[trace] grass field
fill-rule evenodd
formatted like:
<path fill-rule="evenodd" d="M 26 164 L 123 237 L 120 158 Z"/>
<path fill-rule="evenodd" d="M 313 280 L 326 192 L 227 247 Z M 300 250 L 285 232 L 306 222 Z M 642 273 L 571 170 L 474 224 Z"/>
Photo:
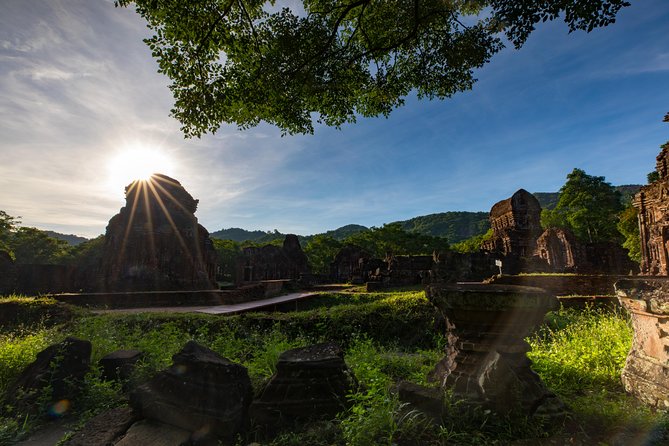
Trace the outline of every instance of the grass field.
<path fill-rule="evenodd" d="M 613 312 L 563 310 L 548 314 L 545 325 L 529 339 L 534 367 L 546 384 L 572 408 L 573 416 L 564 425 L 546 426 L 535 420 L 505 418 L 486 411 L 464 410 L 458 401 L 446 394 L 449 416 L 443 425 L 435 426 L 419 412 L 409 410 L 393 392 L 394 385 L 401 379 L 428 386 L 427 374 L 441 357 L 445 342 L 443 322 L 420 290 L 382 293 L 331 293 L 312 300 L 299 311 L 288 313 L 257 313 L 223 317 L 197 314 L 174 314 L 94 315 L 66 308 L 46 298 L 35 299 L 13 296 L 0 298 L 0 312 L 5 305 L 16 309 L 15 317 L 0 328 L 0 393 L 40 351 L 69 335 L 90 340 L 93 345 L 93 365 L 105 354 L 121 348 L 136 348 L 146 353 L 130 381 L 137 384 L 171 363 L 171 357 L 189 340 L 194 340 L 247 367 L 257 394 L 274 371 L 279 354 L 290 348 L 326 341 L 336 342 L 344 348 L 346 361 L 361 384 L 350 396 L 351 408 L 333 419 L 304 426 L 300 431 L 285 432 L 270 440 L 260 438 L 252 431 L 240 444 L 256 441 L 270 445 L 378 445 L 507 444 L 517 441 L 542 442 L 576 440 L 584 444 L 663 444 L 668 420 L 664 414 L 649 410 L 624 393 L 619 378 L 631 342 L 632 332 L 625 314 Z M 85 391 L 67 416 L 82 421 L 106 409 L 127 403 L 119 385 L 101 381 L 94 369 L 87 378 Z M 4 406 L 0 423 L 0 444 L 10 444 L 43 424 L 45 420 Z"/>

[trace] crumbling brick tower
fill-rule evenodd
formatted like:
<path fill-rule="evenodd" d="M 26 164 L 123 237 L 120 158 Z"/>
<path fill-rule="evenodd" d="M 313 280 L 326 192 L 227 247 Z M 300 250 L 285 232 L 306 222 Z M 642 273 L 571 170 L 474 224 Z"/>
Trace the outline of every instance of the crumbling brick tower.
<path fill-rule="evenodd" d="M 659 179 L 644 187 L 634 196 L 633 203 L 638 212 L 641 246 L 641 274 L 648 275 L 657 275 L 664 276 L 669 275 L 669 142 L 661 146 L 662 150 L 657 157 L 656 169 Z M 669 113 L 665 120 L 669 120 Z"/>

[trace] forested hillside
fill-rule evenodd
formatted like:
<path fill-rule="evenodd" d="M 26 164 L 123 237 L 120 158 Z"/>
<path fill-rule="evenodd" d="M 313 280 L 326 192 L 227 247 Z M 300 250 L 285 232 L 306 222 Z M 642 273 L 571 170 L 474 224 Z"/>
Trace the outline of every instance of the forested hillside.
<path fill-rule="evenodd" d="M 490 226 L 488 216 L 488 212 L 461 212 L 450 212 L 431 214 L 425 216 L 421 216 L 400 222 L 405 230 L 411 232 L 415 232 L 427 235 L 438 236 L 447 238 L 449 243 L 455 243 L 486 232 Z"/>
<path fill-rule="evenodd" d="M 80 244 L 89 240 L 89 239 L 79 236 L 72 234 L 62 234 L 54 231 L 46 230 L 42 232 L 44 232 L 50 237 L 67 242 L 69 245 L 76 246 Z"/>

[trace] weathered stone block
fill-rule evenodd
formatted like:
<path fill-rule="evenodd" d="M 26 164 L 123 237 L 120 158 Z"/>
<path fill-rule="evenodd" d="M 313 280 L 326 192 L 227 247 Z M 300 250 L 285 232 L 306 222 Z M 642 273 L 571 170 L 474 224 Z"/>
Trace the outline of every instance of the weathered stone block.
<path fill-rule="evenodd" d="M 40 392 L 48 386 L 51 386 L 51 403 L 50 412 L 54 415 L 61 415 L 68 410 L 72 401 L 80 392 L 80 385 L 89 369 L 90 358 L 92 347 L 89 341 L 68 337 L 63 342 L 50 346 L 38 354 L 36 360 L 28 366 L 8 388 L 6 392 L 6 399 L 10 404 L 18 406 L 19 410 L 28 410 L 33 411 L 37 408 L 34 405 Z"/>
<path fill-rule="evenodd" d="M 118 350 L 108 354 L 99 360 L 99 364 L 102 369 L 102 378 L 106 380 L 117 380 L 115 379 L 127 380 L 131 375 L 136 363 L 143 357 L 143 353 L 140 350 Z"/>
<path fill-rule="evenodd" d="M 405 381 L 401 381 L 397 386 L 397 391 L 399 399 L 402 403 L 408 404 L 411 410 L 416 410 L 422 413 L 436 424 L 441 424 L 444 418 L 445 413 L 444 400 L 444 394 L 442 389 L 438 388 L 431 388 Z"/>
<path fill-rule="evenodd" d="M 229 441 L 246 427 L 248 406 L 251 400 L 251 385 L 247 369 L 190 340 L 182 350 L 173 356 L 173 364 L 170 368 L 159 373 L 147 383 L 131 392 L 130 400 L 133 408 L 144 417 L 182 428 L 204 437 L 210 436 Z"/>
<path fill-rule="evenodd" d="M 170 425 L 150 420 L 144 420 L 133 424 L 122 439 L 115 444 L 115 446 L 180 446 L 188 444 L 191 434 L 188 430 L 183 429 Z"/>
<path fill-rule="evenodd" d="M 319 344 L 307 347 L 288 350 L 280 355 L 276 372 L 265 388 L 260 398 L 253 402 L 251 408 L 251 417 L 254 424 L 275 428 L 293 424 L 295 421 L 332 418 L 347 407 L 346 396 L 355 384 L 355 378 L 344 362 L 342 349 L 333 344 Z"/>

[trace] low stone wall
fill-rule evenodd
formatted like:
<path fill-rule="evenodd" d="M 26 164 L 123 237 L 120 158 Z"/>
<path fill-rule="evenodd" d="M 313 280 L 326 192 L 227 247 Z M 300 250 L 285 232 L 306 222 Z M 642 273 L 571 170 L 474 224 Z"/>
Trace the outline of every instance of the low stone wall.
<path fill-rule="evenodd" d="M 79 306 L 101 308 L 120 308 L 161 307 L 180 306 L 192 306 L 219 305 L 223 303 L 224 294 L 237 291 L 207 290 L 205 291 L 155 291 L 133 292 L 87 293 L 72 293 L 56 294 L 52 297 L 59 301 Z"/>
<path fill-rule="evenodd" d="M 61 265 L 37 264 L 22 264 L 17 266 L 17 270 L 16 291 L 23 294 L 33 295 L 56 292 L 58 293 L 75 291 L 75 280 L 77 272 L 77 267 Z"/>
<path fill-rule="evenodd" d="M 260 283 L 264 288 L 264 297 L 271 297 L 276 296 L 287 290 L 287 288 L 290 288 L 294 281 L 287 279 L 281 279 L 279 280 L 273 280 L 261 281 Z"/>
<path fill-rule="evenodd" d="M 116 309 L 121 308 L 199 306 L 229 305 L 258 300 L 278 295 L 288 290 L 292 282 L 288 280 L 274 280 L 272 281 L 265 281 L 230 290 L 173 291 L 112 292 L 106 293 L 66 293 L 52 295 L 56 300 L 79 306 Z"/>
<path fill-rule="evenodd" d="M 497 276 L 487 281 L 487 283 L 505 285 L 515 285 L 536 287 L 541 288 L 554 295 L 559 296 L 611 296 L 615 294 L 614 284 L 619 280 L 630 278 L 630 276 L 608 275 L 559 275 L 511 275 Z"/>

